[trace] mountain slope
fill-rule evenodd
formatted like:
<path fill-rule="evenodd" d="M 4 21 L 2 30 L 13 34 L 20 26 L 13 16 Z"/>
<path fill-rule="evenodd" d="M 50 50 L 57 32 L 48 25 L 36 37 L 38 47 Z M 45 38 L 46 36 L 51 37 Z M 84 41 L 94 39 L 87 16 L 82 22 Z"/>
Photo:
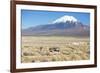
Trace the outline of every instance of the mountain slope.
<path fill-rule="evenodd" d="M 71 16 L 66 16 L 68 15 L 61 17 L 57 19 L 50 24 L 39 25 L 34 27 L 31 27 L 27 29 L 23 29 L 22 31 L 22 35 L 32 35 L 36 36 L 39 35 L 37 36 L 44 35 L 42 36 L 48 35 L 46 36 L 52 35 L 56 36 L 54 35 L 59 36 L 89 36 L 89 31 L 90 33 L 89 28 L 89 26 L 87 25 L 85 25 L 78 21 L 75 17 Z"/>

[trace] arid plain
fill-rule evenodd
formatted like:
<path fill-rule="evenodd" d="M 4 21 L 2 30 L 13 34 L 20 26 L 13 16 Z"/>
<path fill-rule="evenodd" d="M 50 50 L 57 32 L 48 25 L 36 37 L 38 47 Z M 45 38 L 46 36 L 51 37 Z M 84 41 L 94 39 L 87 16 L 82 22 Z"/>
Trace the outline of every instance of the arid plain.
<path fill-rule="evenodd" d="M 88 60 L 90 57 L 90 47 L 89 38 L 87 37 L 75 37 L 59 36 L 22 36 L 22 42 L 21 57 L 21 62 L 24 63 L 40 62 L 47 62 L 62 61 L 69 61 L 84 60 Z"/>

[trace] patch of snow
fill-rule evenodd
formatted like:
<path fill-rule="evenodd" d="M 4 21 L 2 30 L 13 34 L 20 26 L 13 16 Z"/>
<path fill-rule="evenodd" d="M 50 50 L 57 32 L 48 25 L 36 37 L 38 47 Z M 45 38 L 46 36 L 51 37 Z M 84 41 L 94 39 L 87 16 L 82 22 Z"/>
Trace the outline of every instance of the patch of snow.
<path fill-rule="evenodd" d="M 53 23 L 57 23 L 64 22 L 65 23 L 67 21 L 77 22 L 78 21 L 74 16 L 70 16 L 67 15 L 63 16 L 59 18 L 54 21 L 53 22 Z"/>

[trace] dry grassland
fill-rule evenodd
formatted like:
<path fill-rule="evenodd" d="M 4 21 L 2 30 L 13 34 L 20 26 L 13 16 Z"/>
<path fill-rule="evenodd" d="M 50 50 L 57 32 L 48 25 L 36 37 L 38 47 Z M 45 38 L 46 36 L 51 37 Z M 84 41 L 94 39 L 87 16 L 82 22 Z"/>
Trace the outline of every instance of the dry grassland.
<path fill-rule="evenodd" d="M 22 51 L 21 55 L 21 59 L 22 63 L 40 62 L 58 61 L 68 61 L 83 60 L 87 60 L 91 57 L 89 57 L 90 53 L 89 46 L 90 48 L 89 42 L 89 38 L 82 38 L 78 37 L 80 38 L 67 37 L 59 36 L 61 37 L 53 36 L 23 36 L 22 39 L 22 47 L 21 51 L 22 49 L 21 53 Z"/>

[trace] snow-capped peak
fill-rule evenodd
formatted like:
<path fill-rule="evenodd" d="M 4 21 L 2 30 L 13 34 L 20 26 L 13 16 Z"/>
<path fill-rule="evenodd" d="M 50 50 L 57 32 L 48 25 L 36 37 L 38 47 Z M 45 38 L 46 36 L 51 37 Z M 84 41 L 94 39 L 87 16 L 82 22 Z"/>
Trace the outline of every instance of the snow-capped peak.
<path fill-rule="evenodd" d="M 57 23 L 69 21 L 75 22 L 79 21 L 73 16 L 66 15 L 64 16 L 63 16 L 59 18 L 54 21 L 53 22 L 53 23 Z"/>

